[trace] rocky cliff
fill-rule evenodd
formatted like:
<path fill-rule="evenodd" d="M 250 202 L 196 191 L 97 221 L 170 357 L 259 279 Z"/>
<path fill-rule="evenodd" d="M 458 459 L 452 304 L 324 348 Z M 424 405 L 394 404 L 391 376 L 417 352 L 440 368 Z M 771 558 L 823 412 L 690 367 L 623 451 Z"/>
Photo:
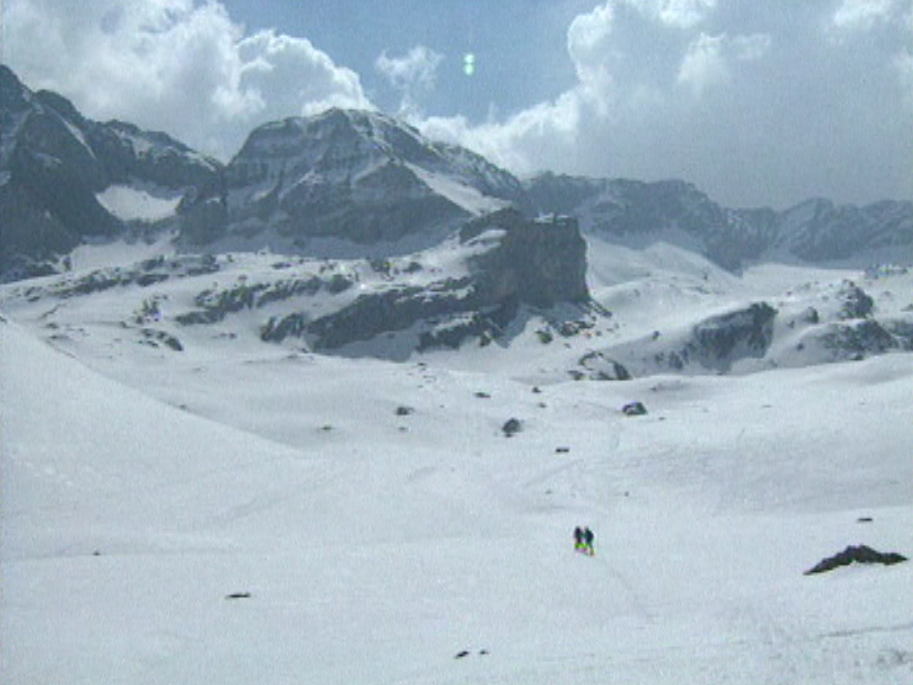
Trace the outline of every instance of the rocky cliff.
<path fill-rule="evenodd" d="M 189 243 L 208 244 L 227 238 L 244 239 L 252 247 L 279 239 L 296 248 L 304 248 L 310 239 L 329 237 L 357 244 L 392 243 L 409 236 L 434 234 L 435 229 L 502 207 L 522 192 L 519 180 L 467 150 L 426 140 L 415 130 L 380 113 L 333 109 L 312 118 L 292 118 L 258 127 L 225 170 L 223 188 L 200 197 L 183 222 L 183 236 Z"/>
<path fill-rule="evenodd" d="M 395 269 L 388 262 L 384 272 L 396 275 L 371 288 L 362 285 L 360 295 L 333 312 L 313 319 L 304 310 L 269 319 L 262 329 L 263 340 L 280 341 L 290 336 L 306 339 L 314 349 L 336 349 L 351 343 L 369 340 L 384 333 L 414 329 L 418 350 L 439 346 L 457 347 L 468 337 L 490 340 L 499 338 L 523 305 L 544 309 L 563 303 L 586 305 L 590 299 L 586 284 L 586 245 L 573 219 L 525 220 L 517 210 L 503 210 L 469 223 L 460 231 L 458 243 L 449 247 L 448 261 L 460 265 L 441 276 L 434 276 L 434 269 L 422 267 L 422 255 L 412 256 L 407 264 Z M 439 251 L 424 255 L 428 261 L 439 261 Z"/>
<path fill-rule="evenodd" d="M 127 187 L 147 198 L 162 193 L 176 198 L 175 205 L 183 194 L 193 196 L 217 181 L 220 164 L 196 153 L 164 134 L 145 132 L 122 122 L 99 123 L 83 117 L 70 102 L 56 93 L 29 90 L 6 66 L 0 66 L 0 206 L 3 213 L 3 248 L 0 252 L 0 278 L 7 280 L 54 272 L 56 260 L 88 238 L 112 237 L 121 233 L 130 217 L 105 204 L 105 191 L 114 187 Z"/>
<path fill-rule="evenodd" d="M 862 207 L 850 205 L 838 206 L 827 200 L 811 200 L 782 212 L 769 209 L 731 209 L 720 206 L 692 185 L 681 181 L 641 182 L 637 181 L 577 178 L 546 173 L 527 181 L 524 207 L 529 213 L 558 211 L 578 216 L 584 231 L 634 241 L 657 239 L 688 241 L 688 245 L 728 269 L 737 270 L 746 262 L 768 258 L 789 258 L 814 263 L 842 260 L 877 250 L 896 250 L 899 256 L 909 259 L 913 252 L 913 203 L 885 201 Z"/>

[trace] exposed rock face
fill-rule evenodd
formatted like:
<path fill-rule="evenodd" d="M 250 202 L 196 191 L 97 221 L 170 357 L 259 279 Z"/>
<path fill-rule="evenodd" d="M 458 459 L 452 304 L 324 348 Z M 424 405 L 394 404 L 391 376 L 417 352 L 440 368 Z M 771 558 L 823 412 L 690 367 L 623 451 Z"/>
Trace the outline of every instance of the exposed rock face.
<path fill-rule="evenodd" d="M 465 243 L 489 231 L 503 232 L 500 247 L 476 258 L 473 263 L 477 276 L 477 291 L 482 300 L 497 302 L 515 300 L 537 307 L 548 308 L 559 302 L 584 302 L 590 298 L 586 282 L 586 244 L 579 231 L 577 220 L 567 217 L 556 217 L 534 221 L 527 220 L 516 210 L 508 209 L 491 214 L 470 223 L 461 230 L 460 238 Z"/>
<path fill-rule="evenodd" d="M 762 357 L 773 339 L 773 322 L 777 312 L 773 307 L 764 302 L 751 304 L 747 309 L 709 318 L 695 326 L 693 331 L 694 343 L 694 351 L 702 364 L 710 366 L 736 358 L 751 356 Z"/>
<path fill-rule="evenodd" d="M 833 324 L 826 326 L 820 337 L 822 343 L 831 353 L 832 361 L 853 360 L 860 360 L 870 355 L 879 354 L 898 349 L 910 349 L 910 323 L 904 326 L 903 322 L 898 322 L 897 335 L 893 334 L 880 322 L 874 320 L 851 321 L 845 324 Z"/>
<path fill-rule="evenodd" d="M 324 299 L 319 314 L 300 306 L 269 317 L 260 328 L 261 339 L 277 343 L 289 338 L 301 338 L 314 350 L 333 350 L 395 332 L 412 331 L 414 349 L 421 350 L 442 346 L 457 347 L 470 336 L 483 344 L 501 337 L 524 305 L 545 310 L 561 303 L 590 304 L 585 279 L 585 243 L 573 220 L 527 221 L 515 210 L 506 210 L 469 223 L 443 247 L 397 259 L 345 262 L 346 275 L 335 271 L 340 263 L 325 263 L 328 273 L 266 282 L 240 283 L 227 290 L 206 290 L 195 297 L 196 309 L 174 317 L 182 325 L 214 324 L 237 312 L 318 294 Z M 422 265 L 423 258 L 436 265 L 443 257 L 452 265 L 443 274 Z"/>
<path fill-rule="evenodd" d="M 783 212 L 766 209 L 728 209 L 720 206 L 690 184 L 680 181 L 642 182 L 622 180 L 592 179 L 544 174 L 527 182 L 523 207 L 530 212 L 563 212 L 580 217 L 583 229 L 622 238 L 658 236 L 675 239 L 672 233 L 684 234 L 705 255 L 726 268 L 737 269 L 743 262 L 763 258 L 767 253 L 784 252 L 809 262 L 818 262 L 845 259 L 869 250 L 890 247 L 909 251 L 913 246 L 913 205 L 909 202 L 879 202 L 863 207 L 837 206 L 827 200 L 811 200 Z"/>
<path fill-rule="evenodd" d="M 601 381 L 625 381 L 631 379 L 631 374 L 623 365 L 600 352 L 588 352 L 578 362 L 579 369 L 571 369 L 570 374 L 576 381 L 585 379 Z"/>
<path fill-rule="evenodd" d="M 467 150 L 426 140 L 415 130 L 380 114 L 335 109 L 311 118 L 291 118 L 259 127 L 249 137 L 242 149 L 226 169 L 224 188 L 214 190 L 198 202 L 211 204 L 215 197 L 225 208 L 224 215 L 207 208 L 205 221 L 200 219 L 196 207 L 190 214 L 194 221 L 185 225 L 185 237 L 192 242 L 207 242 L 228 235 L 243 235 L 256 244 L 259 235 L 271 228 L 294 244 L 303 245 L 309 238 L 330 236 L 356 243 L 390 242 L 495 209 L 521 193 L 520 184 L 514 177 Z"/>
<path fill-rule="evenodd" d="M 839 319 L 862 319 L 867 318 L 873 313 L 874 305 L 873 299 L 863 290 L 854 283 L 850 281 L 845 281 L 838 295 L 842 303 L 839 315 Z"/>
<path fill-rule="evenodd" d="M 472 303 L 459 297 L 460 284 L 446 281 L 427 288 L 415 288 L 403 287 L 372 294 L 361 295 L 350 305 L 336 313 L 319 318 L 309 323 L 302 332 L 312 340 L 315 349 L 335 349 L 352 342 L 368 340 L 384 332 L 403 330 L 420 321 L 436 317 L 444 317 L 473 310 Z"/>
<path fill-rule="evenodd" d="M 218 179 L 218 164 L 197 154 L 164 134 L 143 132 L 131 125 L 118 122 L 100 123 L 85 119 L 69 101 L 57 94 L 43 91 L 35 93 L 26 88 L 8 67 L 0 66 L 0 206 L 3 212 L 3 249 L 0 253 L 0 278 L 7 280 L 54 272 L 53 260 L 71 250 L 88 237 L 113 236 L 124 230 L 124 223 L 99 202 L 98 194 L 114 184 L 152 185 L 194 194 Z"/>
<path fill-rule="evenodd" d="M 747 307 L 704 319 L 689 329 L 666 336 L 653 336 L 602 351 L 603 356 L 623 364 L 626 371 L 636 376 L 647 375 L 661 371 L 687 371 L 691 369 L 697 372 L 713 371 L 723 373 L 730 371 L 733 365 L 741 360 L 763 358 L 772 343 L 777 310 L 764 302 L 757 302 Z"/>
<path fill-rule="evenodd" d="M 435 329 L 421 333 L 419 349 L 444 345 L 454 347 L 470 336 L 498 338 L 517 313 L 520 305 L 548 308 L 563 302 L 583 304 L 590 299 L 585 280 L 585 243 L 574 220 L 526 221 L 516 210 L 504 210 L 467 224 L 460 232 L 461 244 L 470 251 L 468 277 L 435 281 L 425 286 L 394 285 L 358 296 L 352 303 L 338 311 L 307 322 L 298 314 L 292 314 L 290 319 L 271 321 L 263 331 L 263 339 L 280 340 L 289 334 L 308 338 L 316 349 L 335 349 L 352 342 L 368 340 L 384 332 L 404 330 L 422 321 L 438 321 Z"/>

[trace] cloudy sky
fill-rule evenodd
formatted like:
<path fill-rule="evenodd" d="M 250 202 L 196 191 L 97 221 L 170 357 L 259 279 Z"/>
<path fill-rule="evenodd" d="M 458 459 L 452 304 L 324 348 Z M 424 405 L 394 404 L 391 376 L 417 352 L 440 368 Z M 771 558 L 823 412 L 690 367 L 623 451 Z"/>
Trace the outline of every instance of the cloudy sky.
<path fill-rule="evenodd" d="M 33 89 L 50 88 L 69 96 L 85 115 L 98 119 L 119 118 L 166 132 L 227 161 L 254 126 L 280 117 L 313 113 L 330 106 L 375 108 L 403 118 L 433 137 L 463 144 L 521 175 L 545 169 L 566 173 L 643 179 L 684 178 L 727 206 L 787 206 L 815 195 L 853 203 L 910 198 L 913 183 L 913 0 L 365 0 L 4 0 L 0 57 Z"/>

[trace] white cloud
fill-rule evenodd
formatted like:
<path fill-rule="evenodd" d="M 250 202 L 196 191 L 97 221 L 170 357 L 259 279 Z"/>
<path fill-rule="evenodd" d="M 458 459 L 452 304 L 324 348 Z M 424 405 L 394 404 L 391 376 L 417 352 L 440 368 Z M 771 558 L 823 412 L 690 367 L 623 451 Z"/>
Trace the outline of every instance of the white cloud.
<path fill-rule="evenodd" d="M 407 116 L 413 116 L 418 113 L 421 96 L 432 91 L 435 85 L 437 70 L 443 59 L 442 55 L 424 46 L 414 46 L 404 57 L 389 57 L 385 51 L 375 60 L 375 67 L 401 95 L 400 113 Z"/>
<path fill-rule="evenodd" d="M 232 22 L 221 3 L 188 0 L 9 0 L 4 5 L 3 39 L 4 59 L 30 87 L 54 89 L 69 97 L 91 118 L 124 118 L 142 126 L 162 129 L 199 149 L 223 158 L 235 153 L 251 127 L 269 120 L 314 111 L 331 105 L 370 107 L 356 73 L 341 67 L 308 41 L 267 31 L 244 37 L 242 28 Z"/>
<path fill-rule="evenodd" d="M 723 53 L 726 39 L 725 35 L 712 36 L 702 33 L 688 48 L 681 64 L 677 79 L 678 84 L 689 87 L 695 95 L 700 96 L 709 88 L 723 84 L 729 81 L 731 77 L 730 71 Z"/>
<path fill-rule="evenodd" d="M 730 38 L 724 34 L 713 36 L 702 33 L 689 46 L 680 66 L 677 78 L 677 84 L 690 88 L 694 95 L 701 96 L 707 89 L 729 83 L 732 78 L 730 62 L 734 60 L 749 62 L 759 60 L 769 51 L 771 44 L 771 37 L 766 34 L 741 35 Z"/>
<path fill-rule="evenodd" d="M 643 18 L 655 24 L 685 31 L 704 20 L 715 7 L 717 0 L 608 0 L 589 12 L 576 16 L 567 29 L 566 48 L 578 81 L 552 101 L 538 103 L 501 121 L 490 120 L 480 125 L 473 125 L 464 117 L 438 117 L 413 121 L 426 135 L 464 145 L 517 173 L 523 174 L 546 168 L 569 170 L 582 152 L 592 155 L 583 141 L 595 138 L 612 139 L 612 129 L 623 119 L 638 121 L 640 110 L 656 111 L 665 105 L 665 96 L 650 84 L 634 83 L 622 88 L 619 83 L 619 60 L 623 57 L 613 43 L 620 7 L 627 7 Z M 711 65 L 706 64 L 704 78 L 711 78 Z M 743 49 L 746 53 L 757 46 L 746 43 Z"/>
<path fill-rule="evenodd" d="M 898 4 L 897 0 L 843 0 L 832 16 L 832 26 L 836 29 L 845 31 L 870 29 L 878 23 L 890 20 L 893 16 Z"/>
<path fill-rule="evenodd" d="M 579 15 L 573 20 L 567 31 L 567 48 L 571 58 L 578 70 L 578 77 L 584 80 L 586 76 L 586 63 L 593 61 L 594 57 L 605 50 L 608 39 L 611 34 L 614 18 L 614 9 L 612 1 L 597 7 L 589 13 Z M 579 65 L 584 65 L 583 74 Z"/>
<path fill-rule="evenodd" d="M 540 103 L 514 115 L 503 122 L 489 121 L 479 125 L 472 125 L 464 116 L 448 117 L 432 117 L 413 122 L 426 135 L 434 139 L 461 145 L 470 148 L 496 164 L 519 174 L 526 174 L 539 170 L 556 155 L 573 155 L 582 121 L 582 111 L 584 104 L 576 91 L 568 91 L 552 102 Z M 547 147 L 543 148 L 543 141 L 547 141 Z"/>
<path fill-rule="evenodd" d="M 371 107 L 362 90 L 359 77 L 355 72 L 335 65 L 328 55 L 313 46 L 309 40 L 280 34 L 270 30 L 259 32 L 238 42 L 236 48 L 241 62 L 239 91 L 243 93 L 256 93 L 270 114 L 284 112 L 284 116 L 315 113 L 334 106 L 349 107 Z"/>
<path fill-rule="evenodd" d="M 434 85 L 437 69 L 443 59 L 442 55 L 424 46 L 420 45 L 411 49 L 405 56 L 397 58 L 388 57 L 385 51 L 376 61 L 375 66 L 395 87 L 404 88 L 415 86 L 424 89 L 431 89 Z"/>
<path fill-rule="evenodd" d="M 610 37 L 613 29 L 614 15 L 613 3 L 608 1 L 605 5 L 599 6 L 589 13 L 577 16 L 571 24 L 567 32 L 567 50 L 575 69 L 578 80 L 578 84 L 570 97 L 584 99 L 595 105 L 598 112 L 604 116 L 607 112 L 613 81 L 613 77 L 610 65 L 611 53 Z"/>
<path fill-rule="evenodd" d="M 715 9 L 718 0 L 619 0 L 641 11 L 643 15 L 667 25 L 682 28 L 690 28 L 703 21 L 710 12 Z"/>

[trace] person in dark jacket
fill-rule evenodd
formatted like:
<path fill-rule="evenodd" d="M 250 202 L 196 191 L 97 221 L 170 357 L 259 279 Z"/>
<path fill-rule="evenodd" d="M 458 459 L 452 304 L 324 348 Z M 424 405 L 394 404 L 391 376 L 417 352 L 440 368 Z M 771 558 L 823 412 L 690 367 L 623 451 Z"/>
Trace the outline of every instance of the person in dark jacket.
<path fill-rule="evenodd" d="M 588 555 L 592 556 L 595 554 L 594 547 L 594 543 L 595 535 L 588 526 L 583 532 L 583 540 L 584 550 Z"/>
<path fill-rule="evenodd" d="M 574 529 L 575 551 L 582 551 L 584 548 L 584 534 L 582 529 L 578 526 Z"/>

